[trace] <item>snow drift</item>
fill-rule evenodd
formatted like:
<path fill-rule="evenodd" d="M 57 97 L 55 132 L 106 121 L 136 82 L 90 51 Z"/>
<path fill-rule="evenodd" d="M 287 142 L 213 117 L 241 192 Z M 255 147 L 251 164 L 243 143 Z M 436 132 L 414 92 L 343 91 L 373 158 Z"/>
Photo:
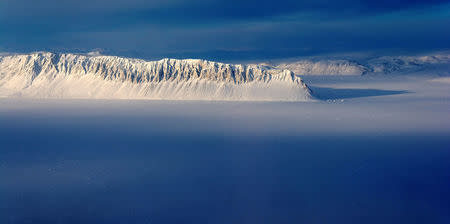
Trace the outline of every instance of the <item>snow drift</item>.
<path fill-rule="evenodd" d="M 44 52 L 28 54 L 0 56 L 0 96 L 7 97 L 16 96 L 46 98 L 86 98 L 109 99 L 157 99 L 180 100 L 238 100 L 261 101 L 307 101 L 313 99 L 311 92 L 303 81 L 292 72 L 288 70 L 271 68 L 255 65 L 233 65 L 201 60 L 189 59 L 185 60 L 165 59 L 158 61 L 148 61 L 109 56 L 70 54 L 57 54 Z"/>

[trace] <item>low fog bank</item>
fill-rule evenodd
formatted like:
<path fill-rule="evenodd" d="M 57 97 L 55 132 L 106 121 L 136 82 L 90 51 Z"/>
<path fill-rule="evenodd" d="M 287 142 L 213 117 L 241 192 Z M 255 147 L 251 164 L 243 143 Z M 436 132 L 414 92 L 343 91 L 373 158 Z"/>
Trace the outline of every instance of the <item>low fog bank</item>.
<path fill-rule="evenodd" d="M 325 78 L 318 76 L 304 76 L 313 92 L 321 101 L 315 102 L 304 102 L 300 103 L 278 102 L 168 101 L 122 100 L 76 100 L 5 98 L 0 100 L 0 118 L 2 125 L 0 132 L 10 133 L 17 131 L 19 136 L 23 132 L 42 129 L 57 132 L 74 129 L 81 130 L 79 136 L 93 136 L 104 133 L 114 133 L 118 135 L 160 135 L 187 136 L 200 134 L 210 136 L 278 136 L 321 135 L 342 135 L 441 134 L 450 134 L 450 121 L 449 117 L 450 95 L 448 83 L 419 78 L 403 78 L 331 77 Z"/>
<path fill-rule="evenodd" d="M 73 100 L 69 101 L 51 100 L 8 100 L 2 99 L 0 112 L 2 123 L 1 132 L 11 133 L 17 129 L 20 135 L 27 131 L 43 129 L 50 131 L 81 129 L 80 135 L 94 135 L 107 132 L 129 135 L 138 134 L 144 135 L 152 133 L 173 134 L 174 136 L 199 134 L 232 136 L 239 135 L 287 135 L 291 136 L 300 135 L 315 135 L 392 134 L 425 133 L 431 134 L 444 133 L 450 133 L 450 122 L 448 118 L 448 108 L 437 101 L 422 103 L 412 102 L 404 103 L 396 102 L 374 103 L 347 103 L 344 99 L 334 102 L 312 103 L 272 103 L 198 102 L 156 101 L 85 101 Z"/>

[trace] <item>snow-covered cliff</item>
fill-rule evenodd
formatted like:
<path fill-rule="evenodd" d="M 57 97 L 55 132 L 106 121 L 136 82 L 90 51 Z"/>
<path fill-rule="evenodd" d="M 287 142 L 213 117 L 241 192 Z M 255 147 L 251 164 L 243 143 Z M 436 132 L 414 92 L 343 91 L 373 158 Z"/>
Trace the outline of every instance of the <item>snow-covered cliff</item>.
<path fill-rule="evenodd" d="M 310 91 L 304 82 L 291 71 L 282 69 L 272 69 L 256 65 L 233 65 L 201 60 L 189 59 L 185 60 L 165 59 L 158 61 L 148 61 L 110 56 L 98 56 L 74 54 L 57 54 L 44 52 L 28 54 L 0 56 L 0 96 L 6 97 L 17 96 L 51 98 L 89 98 L 112 99 L 159 99 L 182 100 L 252 100 L 285 101 L 307 101 L 313 99 Z"/>

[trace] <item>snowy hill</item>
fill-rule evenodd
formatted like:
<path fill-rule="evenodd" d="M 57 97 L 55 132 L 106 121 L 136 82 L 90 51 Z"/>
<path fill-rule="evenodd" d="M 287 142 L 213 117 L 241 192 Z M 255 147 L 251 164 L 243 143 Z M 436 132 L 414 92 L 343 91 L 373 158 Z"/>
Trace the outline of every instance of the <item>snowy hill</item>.
<path fill-rule="evenodd" d="M 395 73 L 402 74 L 424 72 L 430 72 L 437 73 L 443 75 L 449 75 L 450 67 L 450 55 L 444 55 L 416 56 L 406 56 L 390 57 L 386 56 L 384 57 L 380 57 L 368 60 L 367 65 L 370 69 L 372 73 L 385 74 L 390 74 Z"/>
<path fill-rule="evenodd" d="M 280 101 L 305 101 L 312 100 L 311 92 L 303 81 L 292 72 L 288 70 L 269 68 L 256 65 L 233 65 L 193 59 L 184 60 L 166 59 L 158 61 L 148 61 L 108 56 L 69 54 L 57 54 L 44 52 L 38 53 L 0 56 L 0 96 L 5 97 L 17 96 L 47 98 L 90 98 L 113 99 L 160 99 L 183 100 L 247 100 Z"/>
<path fill-rule="evenodd" d="M 292 71 L 298 75 L 355 75 L 378 74 L 404 74 L 425 73 L 429 73 L 441 75 L 450 75 L 450 55 L 446 54 L 434 54 L 436 55 L 418 56 L 388 56 L 369 58 L 341 59 L 305 59 L 291 62 L 277 63 L 272 64 L 271 67 L 281 69 L 287 69 Z"/>
<path fill-rule="evenodd" d="M 354 61 L 346 60 L 301 60 L 296 62 L 288 63 L 283 63 L 273 66 L 280 69 L 287 69 L 292 71 L 296 74 L 311 75 L 359 75 L 366 74 L 369 70 L 368 68 Z"/>

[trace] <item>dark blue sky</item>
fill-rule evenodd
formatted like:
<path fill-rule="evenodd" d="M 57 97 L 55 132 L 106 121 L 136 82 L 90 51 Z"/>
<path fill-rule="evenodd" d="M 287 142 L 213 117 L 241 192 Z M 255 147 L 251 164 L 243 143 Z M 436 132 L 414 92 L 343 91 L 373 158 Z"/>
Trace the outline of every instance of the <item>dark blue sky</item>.
<path fill-rule="evenodd" d="M 51 51 L 66 51 L 81 52 L 99 49 L 104 53 L 153 59 L 167 57 L 188 58 L 204 58 L 218 60 L 244 60 L 281 58 L 316 55 L 360 53 L 393 54 L 403 54 L 429 52 L 450 49 L 450 1 L 434 0 L 345 0 L 339 1 L 309 0 L 305 1 L 295 0 L 242 0 L 238 1 L 222 0 L 39 0 L 0 0 L 0 51 L 8 52 Z"/>

